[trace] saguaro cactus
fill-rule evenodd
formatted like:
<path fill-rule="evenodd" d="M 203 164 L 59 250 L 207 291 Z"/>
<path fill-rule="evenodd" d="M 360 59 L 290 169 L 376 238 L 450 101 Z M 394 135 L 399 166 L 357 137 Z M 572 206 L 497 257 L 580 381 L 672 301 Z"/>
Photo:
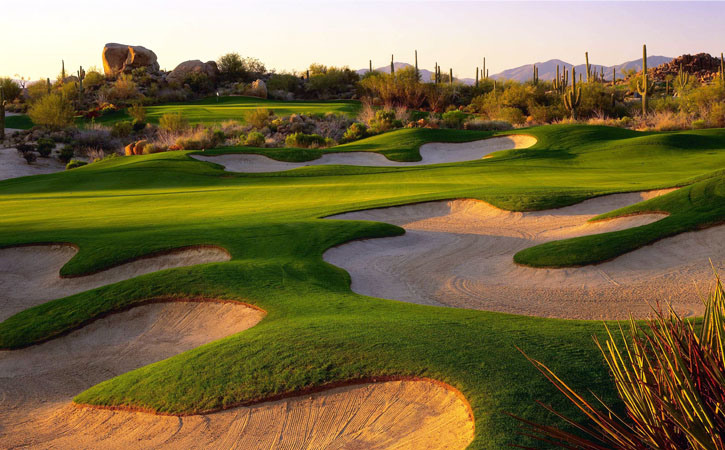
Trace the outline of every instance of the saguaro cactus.
<path fill-rule="evenodd" d="M 487 80 L 488 76 L 488 73 L 486 67 L 486 59 L 484 56 L 483 60 L 482 75 L 482 79 L 484 76 Z"/>
<path fill-rule="evenodd" d="M 79 103 L 82 103 L 83 89 L 83 81 L 85 77 L 86 73 L 82 66 L 80 66 L 78 71 L 77 74 L 79 82 Z"/>
<path fill-rule="evenodd" d="M 5 105 L 4 88 L 0 85 L 0 141 L 4 140 L 5 136 Z"/>
<path fill-rule="evenodd" d="M 637 90 L 642 98 L 642 112 L 645 116 L 647 112 L 647 101 L 650 91 L 652 91 L 654 87 L 654 84 L 652 80 L 649 80 L 647 70 L 647 58 L 646 45 L 643 45 L 643 72 L 642 77 L 637 83 Z"/>
<path fill-rule="evenodd" d="M 49 78 L 46 79 L 47 87 L 47 93 L 50 94 L 51 92 L 51 83 Z"/>
<path fill-rule="evenodd" d="M 576 119 L 576 110 L 581 102 L 581 86 L 577 87 L 576 84 L 576 76 L 575 69 L 576 68 L 572 67 L 572 85 L 569 91 L 563 96 L 564 104 L 565 108 L 570 111 L 572 119 Z"/>
<path fill-rule="evenodd" d="M 373 72 L 372 65 L 372 60 L 369 60 L 369 72 L 371 73 Z"/>
<path fill-rule="evenodd" d="M 449 85 L 451 85 L 452 87 L 453 81 L 453 75 L 452 68 L 449 68 Z"/>
<path fill-rule="evenodd" d="M 556 72 L 556 77 L 553 82 L 553 86 L 554 90 L 563 95 L 565 91 L 568 84 L 568 73 L 564 67 L 563 75 L 560 75 L 560 70 L 559 65 L 557 65 Z"/>
<path fill-rule="evenodd" d="M 721 83 L 725 83 L 725 60 L 723 56 L 723 54 L 721 51 L 720 71 L 719 73 L 720 81 Z"/>
<path fill-rule="evenodd" d="M 475 82 L 475 87 L 478 88 L 479 84 L 479 69 L 480 68 L 476 67 Z"/>
<path fill-rule="evenodd" d="M 586 70 L 586 79 L 587 83 L 590 82 L 591 70 L 590 64 L 589 63 L 588 52 L 585 52 Z"/>
<path fill-rule="evenodd" d="M 420 75 L 418 65 L 418 59 L 417 50 L 415 50 L 415 72 L 416 80 L 419 81 L 420 81 Z"/>
<path fill-rule="evenodd" d="M 676 95 L 679 96 L 683 94 L 689 83 L 690 79 L 690 74 L 683 70 L 682 64 L 680 64 L 679 72 L 675 80 Z"/>
<path fill-rule="evenodd" d="M 539 80 L 538 77 L 538 69 L 534 63 L 533 68 L 533 74 L 532 83 L 533 85 L 537 85 Z"/>
<path fill-rule="evenodd" d="M 391 72 L 390 70 L 391 75 L 394 74 L 395 70 L 394 65 L 394 55 L 391 54 Z"/>
<path fill-rule="evenodd" d="M 615 86 L 616 82 L 616 69 L 614 66 L 612 69 L 612 86 Z"/>
<path fill-rule="evenodd" d="M 62 60 L 62 65 L 61 78 L 61 82 L 65 82 L 64 81 L 66 77 L 66 74 L 64 64 L 64 60 Z"/>

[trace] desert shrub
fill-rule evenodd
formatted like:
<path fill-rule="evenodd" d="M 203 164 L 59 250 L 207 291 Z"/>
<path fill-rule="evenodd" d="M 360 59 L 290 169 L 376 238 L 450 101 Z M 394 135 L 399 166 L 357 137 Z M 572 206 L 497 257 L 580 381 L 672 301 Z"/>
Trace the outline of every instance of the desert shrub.
<path fill-rule="evenodd" d="M 219 58 L 217 62 L 221 80 L 227 82 L 250 81 L 257 78 L 266 72 L 266 66 L 256 58 L 248 57 L 242 59 L 238 53 L 227 53 Z"/>
<path fill-rule="evenodd" d="M 146 67 L 138 67 L 131 70 L 131 75 L 134 81 L 139 84 L 143 85 L 147 85 L 150 83 L 151 79 Z"/>
<path fill-rule="evenodd" d="M 142 121 L 134 120 L 132 124 L 132 128 L 134 132 L 139 132 L 145 129 L 147 125 L 144 121 Z"/>
<path fill-rule="evenodd" d="M 207 74 L 202 72 L 189 72 L 184 78 L 183 83 L 189 86 L 192 92 L 199 93 L 208 93 L 214 89 L 214 84 Z"/>
<path fill-rule="evenodd" d="M 2 87 L 5 99 L 5 101 L 9 103 L 13 101 L 20 96 L 22 91 L 20 85 L 16 81 L 8 77 L 0 78 L 0 87 Z"/>
<path fill-rule="evenodd" d="M 22 152 L 22 156 L 26 161 L 29 165 L 36 161 L 37 157 L 35 153 L 30 151 L 25 151 L 27 152 Z"/>
<path fill-rule="evenodd" d="M 464 123 L 464 129 L 470 130 L 487 131 L 500 131 L 509 130 L 514 127 L 509 122 L 498 120 L 486 120 L 478 118 L 474 118 Z"/>
<path fill-rule="evenodd" d="M 224 134 L 226 138 L 232 138 L 239 137 L 242 133 L 244 129 L 243 125 L 240 122 L 232 120 L 228 120 L 221 123 L 220 128 Z"/>
<path fill-rule="evenodd" d="M 121 142 L 116 138 L 113 137 L 109 129 L 101 126 L 97 126 L 84 129 L 80 129 L 74 137 L 73 145 L 76 150 L 86 148 L 98 149 L 102 151 L 113 151 L 121 146 Z"/>
<path fill-rule="evenodd" d="M 144 107 L 141 103 L 135 103 L 127 109 L 129 116 L 135 121 L 140 122 L 144 122 L 146 117 L 146 111 Z"/>
<path fill-rule="evenodd" d="M 246 122 L 253 126 L 253 127 L 257 129 L 261 129 L 269 125 L 272 115 L 271 111 L 265 108 L 259 108 L 246 114 L 245 118 Z"/>
<path fill-rule="evenodd" d="M 371 131 L 378 133 L 401 127 L 403 123 L 395 118 L 395 112 L 391 110 L 379 110 L 375 112 L 375 116 L 373 120 L 371 120 L 369 124 Z"/>
<path fill-rule="evenodd" d="M 90 70 L 86 72 L 86 75 L 83 81 L 84 88 L 93 88 L 99 86 L 103 84 L 105 80 L 105 76 L 99 72 L 94 70 Z"/>
<path fill-rule="evenodd" d="M 526 119 L 522 111 L 515 107 L 501 107 L 497 113 L 495 119 L 505 121 L 515 125 L 520 125 L 524 123 Z"/>
<path fill-rule="evenodd" d="M 420 83 L 414 68 L 407 67 L 397 71 L 393 74 L 374 73 L 364 78 L 359 84 L 362 90 L 368 95 L 380 98 L 384 104 L 392 106 L 404 106 L 408 108 L 416 109 L 423 105 L 426 99 L 426 88 L 424 84 Z"/>
<path fill-rule="evenodd" d="M 289 74 L 273 74 L 267 82 L 267 89 L 270 91 L 279 90 L 289 92 L 296 92 L 300 84 L 300 80 L 297 76 Z"/>
<path fill-rule="evenodd" d="M 140 95 L 132 76 L 128 74 L 121 74 L 113 84 L 108 94 L 110 100 L 114 101 L 134 99 Z"/>
<path fill-rule="evenodd" d="M 200 150 L 218 147 L 225 142 L 225 134 L 220 130 L 213 131 L 213 130 L 206 128 L 198 128 L 190 134 L 178 137 L 174 145 L 179 149 L 188 150 Z"/>
<path fill-rule="evenodd" d="M 264 135 L 258 132 L 250 132 L 246 137 L 245 142 L 244 140 L 244 145 L 248 146 L 257 147 L 262 147 L 265 143 L 265 139 Z"/>
<path fill-rule="evenodd" d="M 695 129 L 703 129 L 707 127 L 707 125 L 706 121 L 702 119 L 699 119 L 692 122 L 692 127 Z"/>
<path fill-rule="evenodd" d="M 325 138 L 317 134 L 307 134 L 298 132 L 287 136 L 285 140 L 285 144 L 287 147 L 308 148 L 315 148 L 324 147 L 326 144 Z"/>
<path fill-rule="evenodd" d="M 113 124 L 111 128 L 111 135 L 115 137 L 125 137 L 130 135 L 133 131 L 133 124 L 129 121 L 121 121 Z"/>
<path fill-rule="evenodd" d="M 725 127 L 725 102 L 720 102 L 712 104 L 707 114 L 707 121 L 710 126 L 720 128 Z"/>
<path fill-rule="evenodd" d="M 52 139 L 42 138 L 37 141 L 37 150 L 41 157 L 46 157 L 50 156 L 51 152 L 55 147 L 55 143 Z"/>
<path fill-rule="evenodd" d="M 159 127 L 164 130 L 171 132 L 182 132 L 187 129 L 188 129 L 189 125 L 187 121 L 179 111 L 175 113 L 169 113 L 163 114 L 159 120 Z"/>
<path fill-rule="evenodd" d="M 364 138 L 367 134 L 367 127 L 363 123 L 355 122 L 346 130 L 343 136 L 343 141 L 347 142 L 352 141 L 358 140 Z"/>
<path fill-rule="evenodd" d="M 43 96 L 30 106 L 28 113 L 34 124 L 51 128 L 57 129 L 69 126 L 73 123 L 74 109 L 70 100 L 56 93 Z"/>
<path fill-rule="evenodd" d="M 143 147 L 142 154 L 147 155 L 149 154 L 153 154 L 163 152 L 167 150 L 168 149 L 159 144 L 153 143 L 149 143 Z"/>
<path fill-rule="evenodd" d="M 87 165 L 88 163 L 84 161 L 72 159 L 66 165 L 66 170 L 68 170 Z"/>
<path fill-rule="evenodd" d="M 546 407 L 578 432 L 576 434 L 550 426 L 521 419 L 531 436 L 560 448 L 595 449 L 611 448 L 622 449 L 666 449 L 699 450 L 723 448 L 722 432 L 725 428 L 725 414 L 722 409 L 725 398 L 725 379 L 722 374 L 725 367 L 725 292 L 719 278 L 705 303 L 705 312 L 701 321 L 685 321 L 670 309 L 668 314 L 660 310 L 654 310 L 654 317 L 643 322 L 631 320 L 627 331 L 621 326 L 619 333 L 612 333 L 607 326 L 607 342 L 601 343 L 595 336 L 595 341 L 609 370 L 610 376 L 624 407 L 624 414 L 613 414 L 613 409 L 597 397 L 597 402 L 590 402 L 568 385 L 543 363 L 526 357 L 588 420 L 584 423 Z"/>
<path fill-rule="evenodd" d="M 79 98 L 78 83 L 74 82 L 68 82 L 62 84 L 59 89 L 60 94 L 65 98 L 72 101 L 76 101 Z"/>
<path fill-rule="evenodd" d="M 312 64 L 309 69 L 310 73 L 310 78 L 305 85 L 305 90 L 318 98 L 329 98 L 336 97 L 353 92 L 356 84 L 359 80 L 359 75 L 347 67 L 329 67 L 319 64 Z"/>
<path fill-rule="evenodd" d="M 463 111 L 455 110 L 451 110 L 453 111 L 448 111 L 442 114 L 442 118 L 444 123 L 447 128 L 461 128 L 465 119 L 466 119 L 466 115 Z"/>
<path fill-rule="evenodd" d="M 75 153 L 73 146 L 69 145 L 64 145 L 60 151 L 58 158 L 61 162 L 67 163 L 72 159 Z"/>
<path fill-rule="evenodd" d="M 40 99 L 46 96 L 49 92 L 48 86 L 46 80 L 42 80 L 35 82 L 31 83 L 26 86 L 26 93 L 28 97 L 30 103 L 34 103 Z"/>

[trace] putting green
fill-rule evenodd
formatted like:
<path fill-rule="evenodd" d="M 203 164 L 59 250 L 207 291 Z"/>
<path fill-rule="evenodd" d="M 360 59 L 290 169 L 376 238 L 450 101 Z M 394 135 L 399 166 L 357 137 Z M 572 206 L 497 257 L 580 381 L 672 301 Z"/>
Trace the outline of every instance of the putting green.
<path fill-rule="evenodd" d="M 220 246 L 230 251 L 231 261 L 161 271 L 59 299 L 25 310 L 0 323 L 0 348 L 19 348 L 75 328 L 92 318 L 153 298 L 173 296 L 202 297 L 245 301 L 267 311 L 267 315 L 255 328 L 105 381 L 78 395 L 77 402 L 101 405 L 131 405 L 163 412 L 186 413 L 215 409 L 328 383 L 383 375 L 424 377 L 440 380 L 460 390 L 470 403 L 476 419 L 476 436 L 471 448 L 500 448 L 512 443 L 533 444 L 517 432 L 519 426 L 504 411 L 535 420 L 551 420 L 533 401 L 540 400 L 576 417 L 576 413 L 514 347 L 546 363 L 577 390 L 598 392 L 606 402 L 616 397 L 591 336 L 603 330 L 600 322 L 553 320 L 478 311 L 423 306 L 361 296 L 350 292 L 347 272 L 323 262 L 322 253 L 329 247 L 358 238 L 398 235 L 403 229 L 382 223 L 321 220 L 325 216 L 361 209 L 452 198 L 477 198 L 509 210 L 534 210 L 568 205 L 596 195 L 690 185 L 680 197 L 672 194 L 632 208 L 666 210 L 670 216 L 628 237 L 620 252 L 671 234 L 720 222 L 725 218 L 725 129 L 653 134 L 593 126 L 550 126 L 525 130 L 539 140 L 532 148 L 503 152 L 488 160 L 415 167 L 316 166 L 269 174 L 230 174 L 216 165 L 191 159 L 186 151 L 106 160 L 64 173 L 0 181 L 0 247 L 43 242 L 72 242 L 81 251 L 60 270 L 66 276 L 98 271 L 153 252 L 199 244 Z M 410 160 L 421 158 L 416 149 L 422 142 L 475 140 L 491 134 L 461 131 L 405 129 L 353 144 L 356 151 L 375 150 Z M 578 239 L 557 244 L 569 248 L 560 254 L 590 255 L 592 243 Z M 274 158 L 282 149 L 256 150 Z M 553 264 L 566 265 L 573 261 L 562 257 Z"/>

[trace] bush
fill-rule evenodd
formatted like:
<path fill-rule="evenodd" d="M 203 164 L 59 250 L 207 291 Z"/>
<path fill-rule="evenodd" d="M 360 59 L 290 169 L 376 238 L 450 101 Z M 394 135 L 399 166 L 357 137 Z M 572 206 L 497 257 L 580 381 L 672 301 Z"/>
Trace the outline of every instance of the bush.
<path fill-rule="evenodd" d="M 221 130 L 213 131 L 210 129 L 200 129 L 189 135 L 180 137 L 176 140 L 175 145 L 177 148 L 185 150 L 202 150 L 217 147 L 225 142 L 225 138 L 224 134 Z"/>
<path fill-rule="evenodd" d="M 166 151 L 166 148 L 159 144 L 151 143 L 144 146 L 142 152 L 145 155 L 158 153 Z"/>
<path fill-rule="evenodd" d="M 161 129 L 171 132 L 182 132 L 189 128 L 189 124 L 180 112 L 174 113 L 167 113 L 163 115 L 159 120 L 159 125 Z"/>
<path fill-rule="evenodd" d="M 37 150 L 41 157 L 46 157 L 50 156 L 51 152 L 55 147 L 55 143 L 52 139 L 40 138 L 37 143 Z"/>
<path fill-rule="evenodd" d="M 293 92 L 297 91 L 300 84 L 300 78 L 294 75 L 288 74 L 273 74 L 267 82 L 267 87 L 268 91 L 281 90 L 279 91 Z"/>
<path fill-rule="evenodd" d="M 214 89 L 214 84 L 207 74 L 202 72 L 190 72 L 184 77 L 183 83 L 189 86 L 192 92 L 197 93 L 208 93 Z"/>
<path fill-rule="evenodd" d="M 36 161 L 37 158 L 35 153 L 30 151 L 28 151 L 22 153 L 22 157 L 26 160 L 27 164 L 31 164 Z"/>
<path fill-rule="evenodd" d="M 112 125 L 111 130 L 111 135 L 115 137 L 124 137 L 128 136 L 132 133 L 133 129 L 133 125 L 128 121 L 120 121 L 122 122 L 117 122 Z"/>
<path fill-rule="evenodd" d="M 520 109 L 513 107 L 502 107 L 496 115 L 496 119 L 505 121 L 515 125 L 520 125 L 524 123 L 526 119 L 523 113 Z"/>
<path fill-rule="evenodd" d="M 261 129 L 269 125 L 272 115 L 271 111 L 264 108 L 260 108 L 255 110 L 248 113 L 245 118 L 247 123 L 251 124 L 255 129 Z"/>
<path fill-rule="evenodd" d="M 113 151 L 121 146 L 121 142 L 112 136 L 110 131 L 103 127 L 97 126 L 94 128 L 82 129 L 77 133 L 73 142 L 74 148 L 78 149 L 83 148 L 92 148 L 104 151 Z"/>
<path fill-rule="evenodd" d="M 318 64 L 312 64 L 309 69 L 310 73 L 310 78 L 305 85 L 305 90 L 311 94 L 318 98 L 326 98 L 337 97 L 343 94 L 351 93 L 355 88 L 356 83 L 361 79 L 358 74 L 347 67 L 329 67 Z"/>
<path fill-rule="evenodd" d="M 364 138 L 367 134 L 367 128 L 363 123 L 356 122 L 351 125 L 345 132 L 343 136 L 343 141 L 347 142 L 352 141 L 358 140 Z"/>
<path fill-rule="evenodd" d="M 71 160 L 67 163 L 66 168 L 66 170 L 68 170 L 79 167 L 87 165 L 88 163 L 84 161 L 76 160 Z"/>
<path fill-rule="evenodd" d="M 46 81 L 36 81 L 38 82 L 29 83 L 26 87 L 26 93 L 31 104 L 36 102 L 40 99 L 48 95 L 49 91 L 48 86 Z"/>
<path fill-rule="evenodd" d="M 136 122 L 144 122 L 146 117 L 146 111 L 144 107 L 141 103 L 136 103 L 129 107 L 128 112 L 129 116 Z"/>
<path fill-rule="evenodd" d="M 4 93 L 5 101 L 9 103 L 13 102 L 17 98 L 19 97 L 22 91 L 20 86 L 17 82 L 10 78 L 4 77 L 6 78 L 0 78 L 0 87 L 2 87 Z"/>
<path fill-rule="evenodd" d="M 139 132 L 145 129 L 147 124 L 143 121 L 134 120 L 132 124 L 132 128 L 134 132 Z"/>
<path fill-rule="evenodd" d="M 58 157 L 61 162 L 67 163 L 72 159 L 75 153 L 73 147 L 69 145 L 65 145 L 61 150 Z"/>
<path fill-rule="evenodd" d="M 461 128 L 463 123 L 466 118 L 466 114 L 462 111 L 456 110 L 452 110 L 442 114 L 442 118 L 446 127 L 449 128 Z"/>
<path fill-rule="evenodd" d="M 464 129 L 468 130 L 489 131 L 500 131 L 509 130 L 514 127 L 508 122 L 503 121 L 499 120 L 486 120 L 475 118 L 468 121 L 464 124 Z"/>
<path fill-rule="evenodd" d="M 265 142 L 265 136 L 258 132 L 250 132 L 247 136 L 244 142 L 246 146 L 260 147 L 264 146 Z"/>
<path fill-rule="evenodd" d="M 379 110 L 375 112 L 375 117 L 369 122 L 370 128 L 373 132 L 378 133 L 390 130 L 390 129 L 402 127 L 402 122 L 396 119 L 395 112 L 391 110 Z"/>
<path fill-rule="evenodd" d="M 285 140 L 285 144 L 287 147 L 306 148 L 315 148 L 324 147 L 326 144 L 325 138 L 317 134 L 307 134 L 298 132 L 287 136 Z"/>
<path fill-rule="evenodd" d="M 45 96 L 37 100 L 29 109 L 28 114 L 34 124 L 51 128 L 58 129 L 70 126 L 73 122 L 74 114 L 74 110 L 70 101 L 58 94 L 54 93 Z"/>
<path fill-rule="evenodd" d="M 105 76 L 99 72 L 94 70 L 88 70 L 83 81 L 84 88 L 91 88 L 99 86 L 103 84 L 105 80 Z"/>

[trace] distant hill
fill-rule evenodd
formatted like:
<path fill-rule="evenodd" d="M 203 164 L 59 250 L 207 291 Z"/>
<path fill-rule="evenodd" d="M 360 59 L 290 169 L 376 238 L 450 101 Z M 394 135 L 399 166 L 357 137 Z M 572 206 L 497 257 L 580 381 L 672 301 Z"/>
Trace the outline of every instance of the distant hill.
<path fill-rule="evenodd" d="M 491 78 L 499 80 L 509 79 L 521 82 L 531 80 L 533 71 L 533 63 L 503 71 L 497 74 L 491 75 Z M 603 66 L 591 63 L 592 68 L 598 72 L 604 67 L 605 79 L 611 79 L 612 68 L 616 69 L 617 79 L 623 78 L 624 70 L 631 70 L 640 71 L 642 68 L 642 60 L 638 59 L 613 66 Z M 557 59 L 553 59 L 548 61 L 536 63 L 539 73 L 540 80 L 551 80 L 555 78 L 557 63 L 562 71 L 564 66 L 570 71 L 573 64 Z M 646 59 L 649 68 L 655 67 L 669 62 L 674 58 L 662 56 L 651 56 Z M 576 72 L 584 75 L 586 70 L 586 64 L 575 65 Z"/>
<path fill-rule="evenodd" d="M 505 70 L 497 74 L 491 75 L 491 78 L 498 80 L 506 80 L 508 79 L 523 82 L 531 80 L 533 71 L 533 64 L 529 64 Z M 543 62 L 537 62 L 536 65 L 539 71 L 539 78 L 542 80 L 553 80 L 556 75 L 556 66 L 560 65 L 560 72 L 565 66 L 567 70 L 571 70 L 572 64 L 558 59 L 553 59 Z M 604 67 L 605 79 L 611 79 L 612 67 L 616 68 L 617 79 L 623 78 L 624 70 L 631 70 L 640 71 L 642 68 L 641 59 L 638 59 L 613 66 L 603 66 L 591 63 L 592 68 L 598 72 Z M 651 68 L 670 62 L 674 58 L 662 56 L 649 56 L 647 59 L 648 67 Z M 422 81 L 431 81 L 433 72 L 426 69 L 419 68 L 421 75 Z M 396 71 L 407 67 L 412 67 L 410 63 L 396 62 L 394 64 Z M 581 64 L 574 67 L 577 73 L 585 76 L 585 64 Z M 376 71 L 390 73 L 390 64 L 373 69 Z M 470 85 L 474 84 L 475 79 L 471 78 L 463 78 L 458 80 L 466 84 Z M 370 70 L 366 68 L 355 71 L 362 76 Z"/>

